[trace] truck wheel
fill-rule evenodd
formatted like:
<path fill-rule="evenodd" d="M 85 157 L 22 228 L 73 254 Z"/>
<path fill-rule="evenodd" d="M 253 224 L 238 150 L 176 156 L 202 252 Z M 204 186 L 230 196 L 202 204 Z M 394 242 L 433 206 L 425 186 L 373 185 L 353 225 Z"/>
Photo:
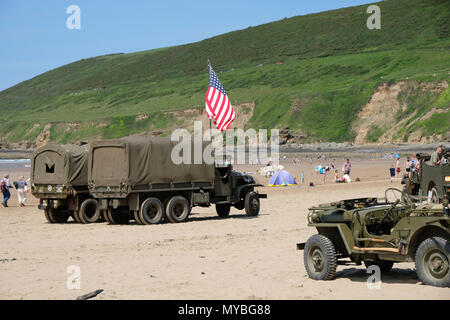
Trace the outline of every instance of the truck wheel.
<path fill-rule="evenodd" d="M 52 217 L 51 217 L 49 213 L 50 209 L 51 208 L 46 208 L 44 209 L 44 213 L 46 220 L 50 223 L 55 223 L 55 222 Z"/>
<path fill-rule="evenodd" d="M 247 215 L 250 216 L 256 216 L 259 214 L 260 208 L 260 204 L 259 195 L 255 192 L 251 191 L 246 194 L 244 204 L 245 202 L 245 210 Z"/>
<path fill-rule="evenodd" d="M 425 240 L 420 244 L 416 252 L 415 261 L 416 272 L 420 280 L 425 284 L 440 287 L 450 287 L 450 241 L 440 237 L 433 237 Z"/>
<path fill-rule="evenodd" d="M 157 198 L 148 198 L 142 203 L 141 208 L 139 214 L 140 221 L 144 224 L 148 225 L 153 224 L 160 224 L 164 217 L 164 207 L 161 201 Z"/>
<path fill-rule="evenodd" d="M 109 206 L 107 215 L 109 220 L 108 222 L 111 224 L 126 224 L 129 222 L 130 218 L 129 213 L 127 212 L 122 211 L 119 209 L 113 209 L 110 207 Z"/>
<path fill-rule="evenodd" d="M 168 202 L 166 208 L 166 216 L 169 221 L 173 223 L 185 222 L 187 220 L 190 213 L 190 205 L 187 199 L 182 196 L 173 196 Z"/>
<path fill-rule="evenodd" d="M 337 255 L 333 244 L 330 239 L 322 235 L 317 234 L 310 237 L 305 244 L 304 255 L 304 264 L 309 277 L 316 280 L 332 280 L 335 276 L 337 265 Z"/>
<path fill-rule="evenodd" d="M 229 216 L 231 205 L 229 204 L 216 204 L 216 211 L 218 215 L 218 216 L 223 217 Z"/>
<path fill-rule="evenodd" d="M 136 223 L 140 225 L 144 225 L 144 223 L 140 220 L 139 213 L 140 215 L 140 210 L 134 210 L 133 212 L 133 216 Z"/>
<path fill-rule="evenodd" d="M 70 215 L 69 215 L 68 211 L 59 209 L 60 210 L 56 209 L 50 207 L 49 209 L 48 207 L 48 215 L 51 220 L 55 222 L 53 223 L 64 223 L 68 220 Z"/>
<path fill-rule="evenodd" d="M 101 210 L 101 213 L 104 219 L 107 223 L 112 224 L 112 223 L 109 219 L 108 210 Z"/>
<path fill-rule="evenodd" d="M 394 264 L 394 262 L 385 260 L 381 260 L 379 261 L 364 261 L 366 268 L 368 268 L 373 265 L 375 265 L 379 267 L 381 272 L 384 273 L 390 272 Z"/>
<path fill-rule="evenodd" d="M 74 210 L 73 213 L 73 217 L 74 221 L 76 221 L 78 223 L 82 223 L 81 219 L 80 221 L 79 210 Z"/>
<path fill-rule="evenodd" d="M 84 200 L 81 205 L 78 213 L 80 221 L 85 224 L 97 222 L 100 218 L 100 214 L 99 205 L 97 201 L 94 199 L 91 198 Z"/>

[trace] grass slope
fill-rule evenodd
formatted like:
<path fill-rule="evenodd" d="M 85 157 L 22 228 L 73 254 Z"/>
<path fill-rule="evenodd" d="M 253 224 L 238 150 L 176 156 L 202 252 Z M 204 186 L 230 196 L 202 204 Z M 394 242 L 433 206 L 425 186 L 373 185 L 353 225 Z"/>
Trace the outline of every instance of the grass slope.
<path fill-rule="evenodd" d="M 79 139 L 121 136 L 153 129 L 163 128 L 177 120 L 164 115 L 162 111 L 202 106 L 208 80 L 205 59 L 210 58 L 233 104 L 256 101 L 255 113 L 247 125 L 255 128 L 288 127 L 307 133 L 310 141 L 351 141 L 356 134 L 350 128 L 356 114 L 368 100 L 375 87 L 384 82 L 394 82 L 405 79 L 428 82 L 436 82 L 450 79 L 450 1 L 392 0 L 376 3 L 381 7 L 382 30 L 366 29 L 367 5 L 296 17 L 226 34 L 192 44 L 128 54 L 115 54 L 81 60 L 50 71 L 0 92 L 0 135 L 9 142 L 35 139 L 47 122 L 54 123 L 51 130 L 51 140 L 66 142 Z M 417 110 L 423 114 L 436 105 L 447 110 L 450 105 L 449 92 L 436 96 L 419 97 L 413 91 L 401 97 L 408 103 L 407 114 Z M 448 112 L 416 123 L 410 128 L 432 134 L 448 130 Z M 383 133 L 381 128 L 374 128 L 368 138 L 374 140 Z M 135 115 L 149 113 L 148 120 L 136 122 Z M 75 129 L 67 129 L 66 122 L 79 122 Z M 403 136 L 406 140 L 409 132 L 403 132 Z M 281 66 L 274 63 L 282 60 Z"/>

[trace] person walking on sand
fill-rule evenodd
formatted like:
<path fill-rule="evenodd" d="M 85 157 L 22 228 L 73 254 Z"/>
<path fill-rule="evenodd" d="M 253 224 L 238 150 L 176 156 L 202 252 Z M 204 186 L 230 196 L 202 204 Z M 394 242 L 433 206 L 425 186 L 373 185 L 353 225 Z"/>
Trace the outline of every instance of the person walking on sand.
<path fill-rule="evenodd" d="M 18 182 L 17 183 L 17 192 L 19 204 L 22 208 L 23 207 L 25 206 L 25 202 L 27 199 L 27 194 L 26 196 L 27 191 L 27 187 L 28 185 L 26 181 L 24 176 L 21 176 Z"/>
<path fill-rule="evenodd" d="M 394 165 L 392 165 L 390 169 L 388 170 L 390 170 L 390 174 L 391 180 L 390 180 L 392 184 L 394 177 L 395 179 L 396 172 L 394 171 L 396 171 L 394 167 Z"/>
<path fill-rule="evenodd" d="M 401 172 L 400 163 L 400 158 L 397 158 L 396 167 L 397 178 L 399 177 Z"/>
<path fill-rule="evenodd" d="M 348 159 L 347 158 L 345 163 L 344 163 L 342 171 L 347 175 L 350 176 L 351 166 L 350 160 Z"/>
<path fill-rule="evenodd" d="M 8 205 L 7 203 L 10 197 L 10 192 L 9 190 L 11 186 L 9 179 L 9 174 L 6 174 L 2 180 L 0 184 L 0 186 L 3 196 L 3 200 L 2 204 L 4 207 L 8 207 Z"/>

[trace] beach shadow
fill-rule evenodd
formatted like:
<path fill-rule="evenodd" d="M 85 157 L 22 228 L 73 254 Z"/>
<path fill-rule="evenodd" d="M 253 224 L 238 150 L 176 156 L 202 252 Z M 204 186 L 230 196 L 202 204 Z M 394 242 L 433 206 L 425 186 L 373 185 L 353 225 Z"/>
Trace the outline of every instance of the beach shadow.
<path fill-rule="evenodd" d="M 405 268 L 394 268 L 389 272 L 381 273 L 381 280 L 383 283 L 400 284 L 417 284 L 421 283 L 417 276 L 415 269 Z M 336 278 L 346 278 L 352 281 L 357 282 L 367 282 L 368 278 L 374 273 L 367 273 L 367 269 L 347 268 L 336 273 Z"/>
<path fill-rule="evenodd" d="M 224 217 L 216 216 L 196 217 L 195 216 L 196 214 L 192 212 L 187 222 L 192 221 L 206 221 L 223 220 L 236 219 L 251 220 L 259 217 L 257 216 L 249 216 L 245 214 L 241 214 L 231 215 Z"/>

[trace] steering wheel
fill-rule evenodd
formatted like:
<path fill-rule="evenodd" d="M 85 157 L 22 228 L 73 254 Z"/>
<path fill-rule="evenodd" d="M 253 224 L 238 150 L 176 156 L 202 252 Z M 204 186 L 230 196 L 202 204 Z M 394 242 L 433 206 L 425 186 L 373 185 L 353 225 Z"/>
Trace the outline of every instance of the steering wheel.
<path fill-rule="evenodd" d="M 386 189 L 385 194 L 385 198 L 388 203 L 392 202 L 390 200 L 389 202 L 388 194 L 392 194 L 394 202 L 399 201 L 395 204 L 401 203 L 407 206 L 413 206 L 414 204 L 412 199 L 407 193 L 396 188 L 390 188 Z"/>

